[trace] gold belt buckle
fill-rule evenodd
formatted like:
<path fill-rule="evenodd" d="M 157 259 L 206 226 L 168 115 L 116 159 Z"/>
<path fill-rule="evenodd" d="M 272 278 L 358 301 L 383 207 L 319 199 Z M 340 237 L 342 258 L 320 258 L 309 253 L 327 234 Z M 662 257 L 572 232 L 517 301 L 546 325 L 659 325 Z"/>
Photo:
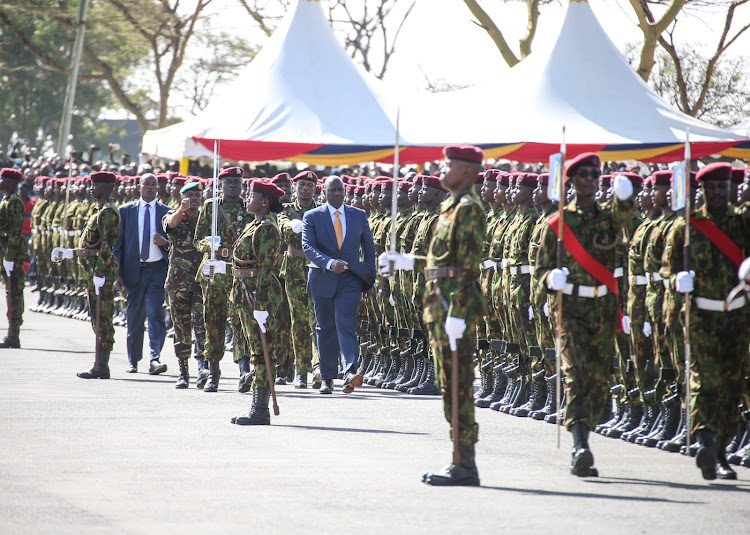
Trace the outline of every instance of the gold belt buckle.
<path fill-rule="evenodd" d="M 594 286 L 594 298 L 598 298 L 599 294 L 599 286 L 597 285 L 598 286 Z"/>

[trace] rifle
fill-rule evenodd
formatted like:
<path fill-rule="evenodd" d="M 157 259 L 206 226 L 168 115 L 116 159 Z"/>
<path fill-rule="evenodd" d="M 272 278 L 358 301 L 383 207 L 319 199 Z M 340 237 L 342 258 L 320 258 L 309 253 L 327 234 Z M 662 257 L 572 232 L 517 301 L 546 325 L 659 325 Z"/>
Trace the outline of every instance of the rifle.
<path fill-rule="evenodd" d="M 561 362 L 562 340 L 563 295 L 562 290 L 557 290 L 557 298 L 556 355 L 556 415 L 557 447 L 559 450 L 561 439 L 561 420 L 560 416 L 561 392 Z M 566 155 L 565 134 L 565 126 L 563 126 L 562 132 L 563 136 L 561 147 L 561 164 L 559 212 L 559 223 L 556 256 L 556 265 L 557 269 L 563 269 L 564 239 L 564 210 L 566 201 L 564 164 Z"/>
<path fill-rule="evenodd" d="M 275 389 L 275 371 L 271 364 L 268 348 L 266 333 L 259 326 L 264 358 L 264 360 L 266 367 L 270 390 L 271 391 L 274 415 L 278 416 L 280 413 L 277 401 Z M 239 279 L 247 302 L 252 311 L 254 308 L 254 299 L 251 295 L 246 285 L 244 279 Z"/>
<path fill-rule="evenodd" d="M 213 263 L 216 259 L 216 247 L 215 245 L 218 232 L 218 221 L 217 217 L 218 197 L 218 142 L 214 141 L 213 169 L 212 196 L 212 213 L 211 236 L 210 252 L 211 268 L 209 271 L 209 285 L 214 282 L 214 272 Z"/>
<path fill-rule="evenodd" d="M 690 332 L 690 317 L 691 293 L 684 294 L 685 300 L 684 331 L 685 401 L 686 445 L 689 449 L 691 442 L 691 424 L 690 401 L 691 392 L 690 383 L 690 367 L 691 355 Z M 683 268 L 686 272 L 690 273 L 690 215 L 691 209 L 690 186 L 690 169 L 691 151 L 689 137 L 689 130 L 688 128 L 686 133 L 685 156 L 685 204 L 684 211 L 685 227 L 684 250 L 684 264 Z"/>

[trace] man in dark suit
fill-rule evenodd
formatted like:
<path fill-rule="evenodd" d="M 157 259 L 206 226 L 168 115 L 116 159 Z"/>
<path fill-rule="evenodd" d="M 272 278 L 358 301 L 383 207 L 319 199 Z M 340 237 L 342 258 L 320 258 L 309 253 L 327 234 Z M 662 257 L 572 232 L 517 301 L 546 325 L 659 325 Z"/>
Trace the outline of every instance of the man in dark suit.
<path fill-rule="evenodd" d="M 168 366 L 159 362 L 160 353 L 165 341 L 166 329 L 163 307 L 165 296 L 164 286 L 168 267 L 168 255 L 166 251 L 168 244 L 162 222 L 169 208 L 156 200 L 158 181 L 153 174 L 147 173 L 141 177 L 139 185 L 141 199 L 123 206 L 119 210 L 121 220 L 120 231 L 113 252 L 119 263 L 119 276 L 114 286 L 119 290 L 125 289 L 127 300 L 126 318 L 127 322 L 127 352 L 130 365 L 127 371 L 136 374 L 138 362 L 142 359 L 143 349 L 144 324 L 147 317 L 150 348 L 150 361 L 149 374 L 156 375 L 166 371 Z"/>
<path fill-rule="evenodd" d="M 325 183 L 324 189 L 326 204 L 305 213 L 303 219 L 302 244 L 304 253 L 311 262 L 308 274 L 307 292 L 313 300 L 317 323 L 316 333 L 320 359 L 320 372 L 323 382 L 320 394 L 331 394 L 333 389 L 333 380 L 338 374 L 339 355 L 343 356 L 345 363 L 344 373 L 345 379 L 343 392 L 348 393 L 362 385 L 363 377 L 357 373 L 358 347 L 356 328 L 357 312 L 362 294 L 372 288 L 376 276 L 374 243 L 366 214 L 363 210 L 343 204 L 345 193 L 344 184 L 339 177 L 329 177 Z"/>

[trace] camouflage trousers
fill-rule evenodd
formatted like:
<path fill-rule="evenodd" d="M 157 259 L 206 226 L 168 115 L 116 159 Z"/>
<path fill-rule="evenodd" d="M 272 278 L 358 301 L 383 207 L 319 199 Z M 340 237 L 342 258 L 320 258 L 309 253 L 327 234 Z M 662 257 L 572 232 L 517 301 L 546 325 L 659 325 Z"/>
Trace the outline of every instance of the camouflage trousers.
<path fill-rule="evenodd" d="M 197 282 L 193 282 L 175 290 L 167 290 L 167 299 L 174 329 L 174 346 L 175 354 L 178 359 L 186 359 L 190 357 L 193 343 L 193 334 L 195 337 L 196 355 L 202 356 L 204 350 L 206 335 L 203 313 L 203 297 L 202 290 Z"/>
<path fill-rule="evenodd" d="M 312 300 L 307 293 L 304 281 L 285 280 L 285 286 L 286 296 L 290 312 L 291 330 L 291 339 L 297 374 L 305 374 L 310 372 L 312 368 L 312 355 L 314 351 L 314 347 L 311 341 L 315 328 L 315 318 Z"/>
<path fill-rule="evenodd" d="M 294 370 L 295 362 L 295 356 L 294 343 L 292 337 L 287 335 L 280 338 L 279 342 L 282 347 L 276 356 L 276 371 L 279 376 L 286 376 Z M 283 291 L 286 283 L 280 279 L 280 293 L 282 297 L 279 302 L 279 324 L 284 332 L 288 333 L 291 329 L 291 311 L 289 301 L 283 297 Z"/>
<path fill-rule="evenodd" d="M 245 301 L 235 305 L 242 331 L 242 336 L 247 342 L 247 355 L 254 366 L 255 371 L 253 379 L 252 388 L 256 389 L 268 387 L 270 378 L 265 362 L 261 333 L 259 325 L 253 315 L 253 308 Z M 265 325 L 267 330 L 265 334 L 271 367 L 275 370 L 278 368 L 278 355 L 285 349 L 281 339 L 288 336 L 289 325 L 284 320 L 280 312 L 284 300 L 281 283 L 277 282 L 278 287 L 269 291 L 269 300 L 266 304 L 265 309 L 269 314 Z"/>
<path fill-rule="evenodd" d="M 691 310 L 691 381 L 691 410 L 693 426 L 693 433 L 701 429 L 707 429 L 719 437 L 727 439 L 735 433 L 737 421 L 737 406 L 742 398 L 745 378 L 750 372 L 750 360 L 748 349 L 750 342 L 750 308 L 747 306 L 730 312 L 718 312 L 701 310 L 693 306 Z"/>
<path fill-rule="evenodd" d="M 231 275 L 217 275 L 215 280 L 212 284 L 201 283 L 203 295 L 203 314 L 206 336 L 204 350 L 204 357 L 208 360 L 220 360 L 224 357 L 226 329 L 228 319 L 235 335 L 234 344 L 234 361 L 238 362 L 242 358 L 249 356 L 239 317 L 236 311 L 236 306 L 230 305 L 229 297 L 232 281 Z"/>
<path fill-rule="evenodd" d="M 4 269 L 0 268 L 5 286 L 7 314 L 9 329 L 18 329 L 23 323 L 24 299 L 23 291 L 25 286 L 22 262 L 16 262 L 13 270 L 9 277 Z"/>
<path fill-rule="evenodd" d="M 583 422 L 591 431 L 596 426 L 609 398 L 609 382 L 615 348 L 614 343 L 618 317 L 616 298 L 610 294 L 603 297 L 591 299 L 572 296 L 564 296 L 562 326 L 562 352 L 561 356 L 564 374 L 566 379 L 565 386 L 567 404 L 565 410 L 565 425 L 569 430 L 575 422 Z"/>
<path fill-rule="evenodd" d="M 463 445 L 472 445 L 478 441 L 478 425 L 475 420 L 474 392 L 473 383 L 475 374 L 473 360 L 473 355 L 476 345 L 476 330 L 479 320 L 479 316 L 475 315 L 466 319 L 466 328 L 463 338 L 459 339 L 457 351 L 458 359 L 458 395 L 459 443 Z M 441 390 L 443 399 L 444 415 L 450 426 L 450 437 L 453 438 L 452 405 L 452 352 L 450 348 L 448 337 L 445 332 L 444 317 L 440 321 L 428 324 L 431 348 L 435 359 L 436 375 L 437 383 Z"/>
<path fill-rule="evenodd" d="M 105 284 L 100 289 L 100 302 L 99 325 L 100 349 L 107 351 L 112 351 L 114 344 L 114 327 L 113 323 L 114 307 L 114 298 L 113 281 L 106 280 Z M 96 311 L 97 297 L 91 276 L 89 274 L 86 281 L 86 287 L 90 316 L 93 330 L 96 336 Z"/>
<path fill-rule="evenodd" d="M 642 400 L 644 393 L 653 387 L 654 377 L 649 377 L 646 371 L 646 361 L 654 359 L 653 334 L 647 337 L 643 332 L 644 323 L 649 320 L 645 302 L 645 286 L 638 286 L 630 285 L 627 307 L 627 313 L 631 321 L 630 341 L 631 361 L 635 369 L 635 378 Z"/>

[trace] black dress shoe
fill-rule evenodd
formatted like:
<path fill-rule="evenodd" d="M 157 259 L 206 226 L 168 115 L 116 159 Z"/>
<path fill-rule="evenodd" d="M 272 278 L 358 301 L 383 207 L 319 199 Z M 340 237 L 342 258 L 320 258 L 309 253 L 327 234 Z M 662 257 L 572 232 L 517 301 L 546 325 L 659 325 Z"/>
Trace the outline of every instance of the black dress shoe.
<path fill-rule="evenodd" d="M 333 390 L 333 381 L 332 379 L 322 380 L 322 386 L 320 389 L 319 394 L 332 394 Z"/>
<path fill-rule="evenodd" d="M 137 373 L 137 365 L 132 365 L 132 363 L 126 370 L 125 369 L 126 373 Z"/>
<path fill-rule="evenodd" d="M 353 392 L 355 388 L 358 388 L 362 386 L 364 380 L 363 375 L 349 372 L 346 376 L 344 384 L 343 392 L 347 394 Z"/>
<path fill-rule="evenodd" d="M 167 371 L 167 365 L 159 362 L 158 360 L 151 360 L 149 368 L 149 375 L 158 375 Z"/>

